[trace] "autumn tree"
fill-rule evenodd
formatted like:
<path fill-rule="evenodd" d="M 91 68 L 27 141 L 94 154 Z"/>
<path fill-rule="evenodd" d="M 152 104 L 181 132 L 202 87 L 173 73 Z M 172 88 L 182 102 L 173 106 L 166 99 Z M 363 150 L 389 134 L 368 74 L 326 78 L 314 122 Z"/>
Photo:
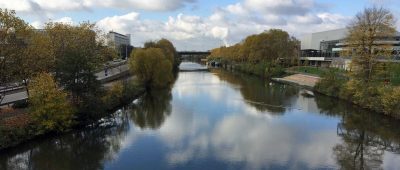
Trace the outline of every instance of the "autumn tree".
<path fill-rule="evenodd" d="M 62 131 L 66 130 L 73 124 L 74 112 L 73 108 L 67 99 L 67 93 L 63 92 L 57 85 L 52 75 L 46 73 L 42 73 L 35 77 L 30 84 L 28 88 L 30 89 L 31 95 L 29 102 L 31 106 L 30 109 L 34 120 L 37 124 L 39 131 L 43 132 L 52 131 Z"/>
<path fill-rule="evenodd" d="M 269 77 L 282 74 L 283 72 L 282 67 L 289 66 L 296 61 L 298 57 L 299 41 L 292 37 L 285 31 L 277 29 L 273 29 L 254 35 L 247 36 L 242 42 L 226 48 L 225 46 L 211 50 L 211 54 L 208 59 L 217 60 L 224 65 L 228 64 L 235 65 L 235 69 L 245 72 L 265 77 Z"/>
<path fill-rule="evenodd" d="M 172 68 L 172 64 L 170 60 L 166 56 L 161 48 L 155 48 L 151 47 L 146 49 L 138 49 L 131 55 L 133 55 L 129 60 L 129 64 L 130 68 L 134 74 L 138 77 L 139 81 L 143 83 L 148 88 L 157 87 L 164 87 L 171 83 L 173 79 Z"/>
<path fill-rule="evenodd" d="M 349 31 L 346 41 L 347 46 L 345 49 L 344 55 L 352 57 L 351 65 L 350 80 L 345 85 L 342 94 L 348 99 L 361 106 L 377 111 L 382 112 L 383 107 L 381 99 L 383 91 L 384 80 L 388 79 L 388 64 L 379 60 L 389 59 L 392 52 L 392 45 L 383 43 L 381 42 L 386 38 L 392 37 L 395 35 L 394 16 L 388 9 L 373 7 L 371 8 L 367 8 L 362 12 L 357 14 L 354 19 L 348 27 Z"/>
<path fill-rule="evenodd" d="M 144 44 L 144 48 L 158 48 L 162 49 L 164 54 L 168 60 L 172 63 L 174 68 L 176 68 L 179 66 L 180 62 L 180 60 L 177 52 L 174 46 L 169 40 L 165 39 L 161 39 L 160 41 L 154 42 L 151 41 Z"/>
<path fill-rule="evenodd" d="M 292 37 L 285 31 L 277 29 L 272 29 L 256 35 L 251 35 L 247 37 L 241 42 L 232 46 L 228 47 L 222 47 L 215 49 L 211 50 L 211 57 L 213 57 L 230 62 L 247 62 L 256 64 L 256 63 L 268 61 L 267 62 L 275 63 L 276 61 L 281 59 L 286 60 L 291 60 L 297 57 L 297 53 L 299 41 Z"/>
<path fill-rule="evenodd" d="M 21 63 L 23 63 L 25 58 L 24 54 L 25 48 L 27 45 L 25 40 L 31 33 L 31 28 L 25 21 L 18 17 L 16 15 L 15 11 L 11 10 L 6 10 L 0 9 L 0 86 L 4 87 L 11 83 L 19 81 L 21 77 L 25 77 L 21 71 Z M 0 96 L 0 103 L 2 99 Z"/>
<path fill-rule="evenodd" d="M 345 55 L 351 56 L 352 60 L 351 65 L 352 69 L 352 78 L 367 84 L 382 78 L 382 72 L 386 71 L 383 64 L 377 60 L 382 59 L 387 59 L 392 54 L 392 46 L 388 44 L 384 44 L 377 42 L 384 38 L 393 37 L 396 33 L 394 16 L 388 9 L 373 7 L 371 8 L 367 8 L 362 12 L 357 14 L 354 19 L 348 27 L 349 31 L 346 41 L 347 46 L 345 51 Z"/>
<path fill-rule="evenodd" d="M 89 23 L 82 23 L 76 26 L 62 23 L 48 23 L 45 27 L 46 34 L 50 37 L 50 42 L 55 64 L 54 72 L 57 80 L 64 89 L 70 92 L 73 104 L 77 107 L 79 113 L 79 118 L 85 120 L 94 120 L 102 116 L 104 112 L 103 105 L 101 101 L 101 97 L 103 94 L 100 83 L 95 75 L 97 69 L 101 68 L 105 60 L 102 55 L 103 46 L 102 42 L 97 41 L 99 35 L 94 25 Z"/>

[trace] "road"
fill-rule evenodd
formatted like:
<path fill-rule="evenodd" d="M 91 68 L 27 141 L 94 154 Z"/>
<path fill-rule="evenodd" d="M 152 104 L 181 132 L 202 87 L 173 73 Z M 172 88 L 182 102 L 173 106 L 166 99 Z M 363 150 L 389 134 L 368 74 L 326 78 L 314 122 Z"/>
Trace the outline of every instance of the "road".
<path fill-rule="evenodd" d="M 6 94 L 3 100 L 0 104 L 0 106 L 3 105 L 5 105 L 19 101 L 27 99 L 27 94 L 25 90 L 17 90 L 19 91 L 15 91 L 15 93 L 8 92 L 8 94 Z M 129 68 L 127 64 L 125 64 L 112 68 L 108 69 L 108 74 L 109 75 L 105 76 L 105 71 L 103 70 L 95 74 L 96 75 L 98 80 L 100 81 L 110 77 L 115 76 L 122 72 L 125 72 L 129 70 Z"/>

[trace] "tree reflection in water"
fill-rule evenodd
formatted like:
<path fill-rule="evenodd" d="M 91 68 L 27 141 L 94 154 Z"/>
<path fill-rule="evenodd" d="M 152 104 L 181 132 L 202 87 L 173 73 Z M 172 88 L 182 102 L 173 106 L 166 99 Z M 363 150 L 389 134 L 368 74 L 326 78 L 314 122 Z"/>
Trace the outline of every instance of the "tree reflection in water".
<path fill-rule="evenodd" d="M 333 147 L 334 155 L 341 169 L 382 169 L 383 159 L 385 151 L 400 154 L 400 130 L 398 127 L 398 121 L 392 119 L 376 113 L 372 113 L 344 102 L 322 96 L 316 98 L 317 103 L 322 113 L 333 116 L 336 115 L 343 117 L 337 126 L 337 132 L 338 136 L 342 137 L 342 142 Z"/>
<path fill-rule="evenodd" d="M 9 150 L 5 153 L 7 154 L 0 157 L 0 169 L 4 170 L 25 169 L 103 169 L 104 161 L 112 160 L 119 151 L 121 146 L 120 142 L 125 137 L 129 127 L 129 119 L 123 116 L 118 117 L 118 125 L 108 128 L 100 128 L 88 129 L 50 138 L 36 140 Z"/>
<path fill-rule="evenodd" d="M 278 84 L 263 80 L 258 77 L 254 76 L 249 76 L 248 74 L 244 74 L 236 72 L 229 72 L 224 70 L 218 69 L 213 69 L 212 73 L 216 74 L 220 79 L 234 85 L 240 86 L 239 87 L 240 92 L 247 104 L 257 109 L 258 111 L 263 112 L 267 111 L 272 114 L 280 115 L 284 113 L 291 104 L 292 103 L 291 98 L 295 98 L 299 93 L 299 89 L 293 86 L 283 85 Z"/>
<path fill-rule="evenodd" d="M 131 118 L 136 125 L 141 128 L 144 129 L 148 128 L 153 129 L 159 129 L 164 122 L 166 117 L 171 114 L 171 103 L 172 95 L 170 89 L 162 89 L 160 90 L 152 90 L 148 92 L 143 96 L 139 98 L 137 102 L 132 106 L 131 113 Z"/>

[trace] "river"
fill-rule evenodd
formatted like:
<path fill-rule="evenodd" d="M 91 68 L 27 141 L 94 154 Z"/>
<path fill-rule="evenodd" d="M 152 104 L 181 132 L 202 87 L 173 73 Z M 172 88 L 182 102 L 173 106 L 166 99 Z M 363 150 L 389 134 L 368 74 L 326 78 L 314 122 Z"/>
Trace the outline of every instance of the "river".
<path fill-rule="evenodd" d="M 0 169 L 76 170 L 81 169 L 149 169 L 153 170 L 166 169 L 325 169 L 400 169 L 400 126 L 399 122 L 375 113 L 371 113 L 342 101 L 319 95 L 312 97 L 304 94 L 304 90 L 297 87 L 270 82 L 248 75 L 215 69 L 208 72 L 180 72 L 171 89 L 148 92 L 128 106 L 119 109 L 111 120 L 112 126 L 75 131 L 64 135 L 37 139 L 0 153 Z M 193 67 L 194 63 L 182 63 L 182 68 L 186 65 Z"/>

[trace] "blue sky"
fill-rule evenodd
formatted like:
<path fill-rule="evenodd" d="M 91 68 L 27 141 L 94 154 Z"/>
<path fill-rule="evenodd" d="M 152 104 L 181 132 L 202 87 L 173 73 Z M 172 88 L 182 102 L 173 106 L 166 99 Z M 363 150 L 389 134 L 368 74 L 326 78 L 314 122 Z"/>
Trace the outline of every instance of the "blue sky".
<path fill-rule="evenodd" d="M 97 0 L 0 0 L 0 8 L 14 9 L 20 17 L 24 19 L 34 26 L 39 28 L 49 21 L 64 22 L 74 24 L 84 21 L 89 21 L 97 24 L 98 28 L 106 32 L 111 30 L 126 34 L 132 34 L 132 44 L 139 47 L 146 41 L 164 38 L 170 39 L 176 46 L 178 50 L 206 50 L 225 45 L 231 45 L 240 41 L 249 35 L 256 34 L 268 29 L 275 28 L 286 30 L 292 35 L 298 38 L 307 33 L 345 27 L 354 15 L 366 7 L 377 5 L 389 8 L 397 18 L 400 14 L 400 0 L 394 0 L 218 0 Z M 400 27 L 399 21 L 395 26 Z"/>

